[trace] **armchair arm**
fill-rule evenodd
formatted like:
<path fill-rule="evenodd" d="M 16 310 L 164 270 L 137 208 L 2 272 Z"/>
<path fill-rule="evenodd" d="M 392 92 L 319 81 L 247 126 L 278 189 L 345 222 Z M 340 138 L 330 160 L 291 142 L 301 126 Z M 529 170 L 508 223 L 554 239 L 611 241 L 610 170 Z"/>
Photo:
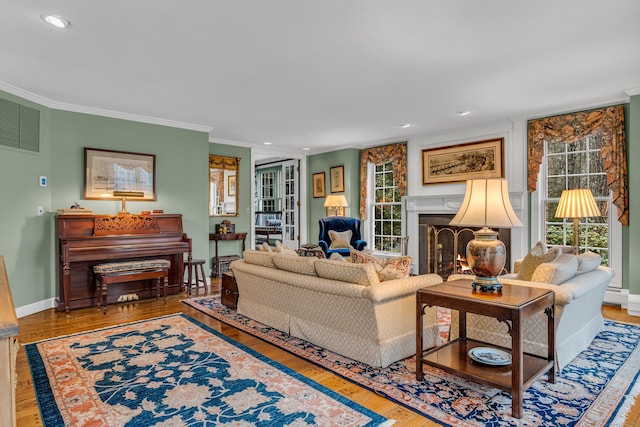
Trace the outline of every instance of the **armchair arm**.
<path fill-rule="evenodd" d="M 355 244 L 354 248 L 359 251 L 361 251 L 367 246 L 367 242 L 363 240 L 357 240 L 354 242 Z"/>
<path fill-rule="evenodd" d="M 327 242 L 323 240 L 320 240 L 319 242 L 319 246 L 321 247 L 325 254 L 328 252 L 329 248 L 329 246 Z"/>

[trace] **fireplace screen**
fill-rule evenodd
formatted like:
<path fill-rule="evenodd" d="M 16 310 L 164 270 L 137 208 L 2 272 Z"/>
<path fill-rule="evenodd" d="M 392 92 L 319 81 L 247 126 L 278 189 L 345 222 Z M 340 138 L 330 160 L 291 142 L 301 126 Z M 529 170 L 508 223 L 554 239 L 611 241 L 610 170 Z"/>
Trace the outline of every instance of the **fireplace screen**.
<path fill-rule="evenodd" d="M 445 280 L 452 274 L 472 274 L 466 259 L 466 247 L 469 241 L 474 239 L 474 231 L 480 228 L 460 228 L 447 225 L 454 215 L 435 215 L 428 214 L 419 216 L 419 274 L 434 273 L 438 274 Z M 507 266 L 510 266 L 509 257 L 510 229 L 498 229 L 498 238 L 507 246 Z"/>

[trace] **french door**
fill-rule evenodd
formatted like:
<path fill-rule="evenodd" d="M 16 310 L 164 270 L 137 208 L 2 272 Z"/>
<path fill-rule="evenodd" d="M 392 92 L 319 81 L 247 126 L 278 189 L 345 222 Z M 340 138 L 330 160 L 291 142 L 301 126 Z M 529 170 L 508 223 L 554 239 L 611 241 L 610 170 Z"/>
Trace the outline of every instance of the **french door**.
<path fill-rule="evenodd" d="M 282 180 L 281 184 L 282 192 L 282 238 L 284 244 L 292 248 L 299 248 L 299 160 L 290 160 L 282 163 Z"/>

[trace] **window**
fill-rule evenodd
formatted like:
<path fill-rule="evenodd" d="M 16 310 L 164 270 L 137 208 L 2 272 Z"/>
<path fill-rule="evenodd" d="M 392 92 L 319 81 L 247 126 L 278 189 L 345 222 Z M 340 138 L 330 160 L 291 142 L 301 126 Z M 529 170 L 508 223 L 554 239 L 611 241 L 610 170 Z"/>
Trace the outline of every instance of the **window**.
<path fill-rule="evenodd" d="M 591 189 L 601 211 L 602 217 L 579 218 L 579 246 L 581 251 L 586 250 L 592 251 L 601 255 L 603 265 L 611 266 L 611 224 L 617 220 L 611 214 L 612 210 L 610 190 L 607 186 L 607 178 L 600 153 L 602 138 L 599 134 L 580 139 L 572 143 L 552 142 L 545 142 L 545 153 L 541 171 L 541 180 L 544 184 L 541 203 L 544 221 L 544 232 L 547 245 L 573 245 L 573 220 L 553 217 L 563 189 L 586 188 Z"/>
<path fill-rule="evenodd" d="M 280 171 L 271 169 L 266 171 L 258 171 L 256 181 L 257 196 L 256 201 L 256 211 L 261 212 L 267 211 L 271 212 L 280 210 L 280 190 L 279 186 L 280 180 Z"/>
<path fill-rule="evenodd" d="M 394 253 L 402 253 L 402 219 L 401 196 L 396 183 L 393 177 L 393 161 L 379 165 L 370 165 L 369 171 L 373 174 L 373 198 L 371 206 L 370 218 L 373 218 L 373 250 Z"/>

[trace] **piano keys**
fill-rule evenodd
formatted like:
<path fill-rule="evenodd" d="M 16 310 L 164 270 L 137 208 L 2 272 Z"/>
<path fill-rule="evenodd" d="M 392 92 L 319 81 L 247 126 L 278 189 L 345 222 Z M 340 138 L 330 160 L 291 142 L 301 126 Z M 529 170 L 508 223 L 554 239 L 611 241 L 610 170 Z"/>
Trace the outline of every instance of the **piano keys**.
<path fill-rule="evenodd" d="M 57 215 L 56 225 L 58 260 L 58 310 L 67 312 L 71 309 L 96 306 L 94 265 L 106 262 L 122 262 L 131 260 L 161 258 L 171 261 L 168 294 L 180 293 L 183 285 L 184 267 L 184 254 L 191 258 L 191 240 L 183 231 L 181 214 L 123 215 L 89 215 L 82 214 L 64 215 Z M 136 294 L 140 298 L 155 298 L 153 284 L 147 281 L 114 284 L 110 289 L 108 303 L 116 302 L 120 295 Z"/>

